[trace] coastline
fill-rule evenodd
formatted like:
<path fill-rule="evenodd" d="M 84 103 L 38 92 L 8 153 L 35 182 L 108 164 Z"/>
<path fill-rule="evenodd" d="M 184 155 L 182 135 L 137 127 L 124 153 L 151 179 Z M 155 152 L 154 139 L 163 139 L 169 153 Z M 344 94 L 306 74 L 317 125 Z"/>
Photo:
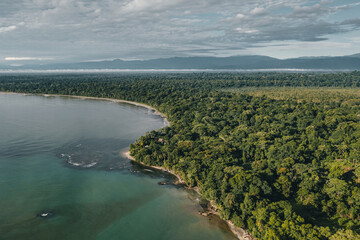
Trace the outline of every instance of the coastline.
<path fill-rule="evenodd" d="M 129 104 L 145 108 L 153 111 L 155 115 L 162 117 L 167 126 L 171 126 L 171 122 L 167 119 L 166 115 L 160 112 L 154 108 L 149 105 L 132 101 L 118 99 L 108 98 L 94 97 L 71 95 L 52 94 L 34 93 L 9 92 L 0 91 L 0 94 L 17 94 L 34 96 L 55 97 L 66 97 L 79 99 L 83 99 L 98 100 Z M 129 149 L 128 149 L 120 153 L 122 157 L 126 158 L 137 163 L 145 166 L 151 168 L 163 171 L 171 174 L 175 176 L 178 180 L 173 184 L 181 184 L 186 186 L 186 183 L 179 175 L 172 171 L 163 167 L 144 164 L 144 163 L 136 161 L 134 157 L 130 155 Z M 249 240 L 253 239 L 251 235 L 244 229 L 236 227 L 230 220 L 225 220 L 229 228 L 234 235 L 240 240 Z M 216 211 L 217 207 L 210 200 L 209 202 L 210 206 L 207 212 L 219 216 L 219 213 Z M 201 195 L 198 186 L 190 189 L 192 189 Z"/>
<path fill-rule="evenodd" d="M 149 105 L 133 101 L 124 100 L 112 98 L 91 97 L 85 96 L 70 95 L 54 94 L 33 93 L 10 92 L 6 92 L 0 91 L 0 94 L 18 94 L 34 96 L 55 97 L 66 97 L 80 99 L 97 100 L 108 101 L 112 102 L 129 104 L 145 108 L 153 111 L 155 115 L 157 115 L 163 118 L 167 126 L 171 126 L 171 122 L 167 119 L 166 115 L 160 112 L 156 109 Z"/>
<path fill-rule="evenodd" d="M 121 156 L 126 158 L 137 163 L 147 167 L 163 171 L 171 174 L 177 177 L 178 180 L 173 184 L 181 184 L 187 186 L 185 181 L 177 174 L 173 171 L 170 170 L 163 167 L 148 165 L 141 162 L 136 161 L 134 157 L 132 156 L 128 150 L 121 152 Z M 253 239 L 251 235 L 244 229 L 236 227 L 230 220 L 224 220 L 227 224 L 232 233 L 240 240 L 251 240 Z M 206 210 L 206 213 L 210 213 L 219 216 L 219 214 L 216 210 L 217 208 L 215 204 L 211 201 L 209 201 L 209 203 L 210 207 Z M 199 187 L 192 187 L 191 189 L 198 193 L 201 196 Z"/>
<path fill-rule="evenodd" d="M 134 157 L 129 154 L 131 153 L 127 150 L 121 152 L 121 156 L 137 163 L 147 167 L 163 171 L 171 174 L 177 177 L 178 180 L 174 183 L 177 184 L 186 184 L 179 175 L 172 171 L 163 167 L 157 166 L 148 165 L 142 162 L 140 162 L 136 161 Z"/>

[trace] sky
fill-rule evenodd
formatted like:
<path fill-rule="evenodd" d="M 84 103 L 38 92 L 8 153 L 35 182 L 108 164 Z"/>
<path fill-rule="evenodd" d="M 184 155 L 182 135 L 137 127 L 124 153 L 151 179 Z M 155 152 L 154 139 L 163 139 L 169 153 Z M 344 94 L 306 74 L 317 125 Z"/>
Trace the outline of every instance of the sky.
<path fill-rule="evenodd" d="M 221 57 L 239 55 L 264 55 L 283 59 L 307 56 L 339 56 L 360 53 L 360 1 L 348 0 L 326 0 L 320 1 L 302 0 L 136 0 L 0 0 L 0 64 L 9 64 L 92 61 L 115 59 L 129 60 L 195 56 L 210 56 Z"/>

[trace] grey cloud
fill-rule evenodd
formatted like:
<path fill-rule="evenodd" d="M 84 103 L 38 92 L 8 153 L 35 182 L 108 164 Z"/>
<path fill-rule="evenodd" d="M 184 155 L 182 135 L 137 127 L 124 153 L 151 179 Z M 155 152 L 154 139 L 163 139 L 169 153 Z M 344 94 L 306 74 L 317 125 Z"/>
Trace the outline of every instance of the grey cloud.
<path fill-rule="evenodd" d="M 273 14 L 271 10 L 261 11 L 262 15 L 260 19 L 251 12 L 247 14 L 245 13 L 241 13 L 232 18 L 225 22 L 233 28 L 229 29 L 228 35 L 235 39 L 242 41 L 251 43 L 258 42 L 269 42 L 278 40 L 283 41 L 287 40 L 308 41 L 322 41 L 327 40 L 327 35 L 342 33 L 349 31 L 346 25 L 357 25 L 357 20 L 350 20 L 340 23 L 323 20 L 323 17 L 339 11 L 339 8 L 330 6 L 328 2 L 320 2 L 322 3 L 305 6 L 294 6 L 292 11 L 290 13 L 278 14 Z"/>
<path fill-rule="evenodd" d="M 20 54 L 27 54 L 31 57 L 48 57 L 72 60 L 82 60 L 100 58 L 152 58 L 168 56 L 181 56 L 199 53 L 204 54 L 214 54 L 229 50 L 240 50 L 268 42 L 293 40 L 298 41 L 324 41 L 327 35 L 342 33 L 358 27 L 358 19 L 348 19 L 339 23 L 326 20 L 326 17 L 345 9 L 348 5 L 334 6 L 324 1 L 313 4 L 308 4 L 314 1 L 298 0 L 269 0 L 265 1 L 209 0 L 124 0 L 120 1 L 108 0 L 97 1 L 61 0 L 3 0 L 0 4 L 0 57 L 27 57 Z M 283 8 L 292 9 L 282 13 Z"/>
<path fill-rule="evenodd" d="M 360 28 L 360 18 L 354 18 L 356 19 L 351 19 L 343 21 L 341 24 L 343 25 L 347 25 L 352 26 L 356 28 Z"/>

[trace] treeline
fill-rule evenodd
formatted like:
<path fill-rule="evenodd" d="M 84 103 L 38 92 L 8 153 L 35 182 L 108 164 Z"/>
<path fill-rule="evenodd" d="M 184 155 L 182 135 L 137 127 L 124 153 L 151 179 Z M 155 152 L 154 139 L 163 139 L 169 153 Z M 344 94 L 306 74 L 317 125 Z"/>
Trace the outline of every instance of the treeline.
<path fill-rule="evenodd" d="M 0 76 L 0 91 L 62 94 L 118 98 L 150 104 L 167 115 L 173 125 L 159 130 L 150 132 L 131 145 L 130 152 L 138 161 L 171 169 L 181 175 L 188 185 L 199 187 L 203 196 L 215 203 L 222 218 L 231 220 L 237 226 L 246 228 L 257 239 L 360 239 L 360 105 L 360 101 L 331 101 L 328 97 L 321 101 L 315 102 L 308 100 L 296 101 L 290 98 L 279 100 L 272 99 L 265 96 L 252 96 L 242 93 L 223 91 L 222 89 L 249 87 L 282 87 L 286 86 L 333 87 L 360 87 L 360 72 L 330 74 L 296 74 L 262 73 L 246 74 L 230 73 L 156 74 L 53 75 L 18 75 Z"/>

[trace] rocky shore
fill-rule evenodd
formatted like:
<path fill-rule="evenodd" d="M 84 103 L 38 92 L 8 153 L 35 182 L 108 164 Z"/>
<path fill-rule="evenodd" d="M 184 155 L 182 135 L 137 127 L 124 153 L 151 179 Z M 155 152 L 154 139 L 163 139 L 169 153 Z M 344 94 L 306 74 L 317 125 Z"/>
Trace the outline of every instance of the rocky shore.
<path fill-rule="evenodd" d="M 152 166 L 136 161 L 134 157 L 132 156 L 131 155 L 129 151 L 125 151 L 121 153 L 122 156 L 127 158 L 130 160 L 140 164 L 147 167 L 163 171 L 171 174 L 177 177 L 177 180 L 173 183 L 177 185 L 180 184 L 186 186 L 186 182 L 177 174 L 173 171 L 170 170 L 163 167 L 156 166 Z M 226 222 L 229 228 L 233 233 L 239 240 L 252 240 L 253 238 L 245 229 L 239 228 L 234 225 L 230 220 L 226 220 L 225 222 Z M 219 216 L 216 205 L 210 201 L 209 201 L 207 206 L 202 209 L 204 210 L 198 213 L 204 217 L 208 217 L 212 214 L 217 215 Z M 194 187 L 190 189 L 192 189 L 198 193 L 200 196 L 200 190 L 198 187 Z"/>

